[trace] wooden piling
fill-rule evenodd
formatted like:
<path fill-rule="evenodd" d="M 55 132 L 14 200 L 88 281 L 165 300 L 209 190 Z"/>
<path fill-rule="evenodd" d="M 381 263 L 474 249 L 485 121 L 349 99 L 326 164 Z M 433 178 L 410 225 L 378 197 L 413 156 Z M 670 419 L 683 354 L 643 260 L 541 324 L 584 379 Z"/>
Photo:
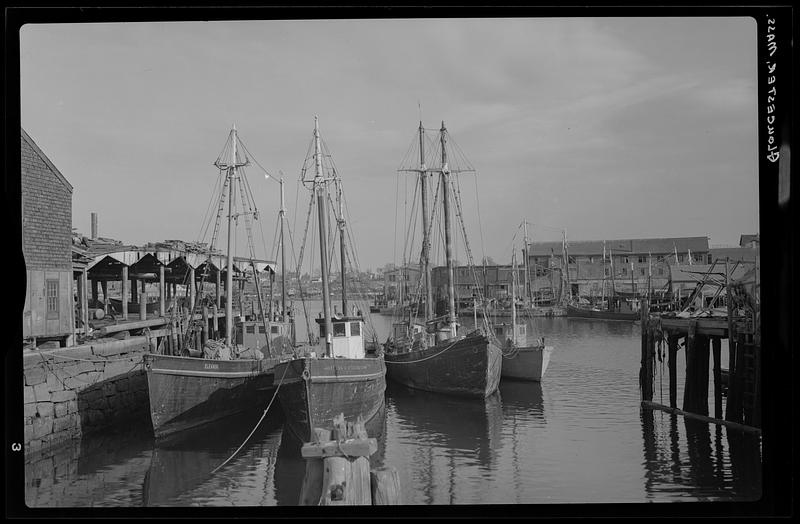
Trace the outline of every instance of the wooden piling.
<path fill-rule="evenodd" d="M 351 423 L 346 422 L 342 413 L 333 419 L 333 432 L 315 429 L 313 442 L 302 445 L 301 454 L 306 460 L 306 471 L 300 495 L 300 505 L 349 505 L 400 504 L 399 481 L 396 472 L 385 468 L 370 474 L 369 456 L 377 450 L 377 440 L 368 436 L 362 420 Z M 378 497 L 373 499 L 373 493 L 377 493 Z"/>
<path fill-rule="evenodd" d="M 685 383 L 683 403 L 683 411 L 694 412 L 694 403 L 696 380 L 695 382 L 696 371 L 695 360 L 696 322 L 689 321 L 689 326 L 688 333 L 685 339 L 685 363 L 686 367 L 685 374 Z"/>
<path fill-rule="evenodd" d="M 713 361 L 714 398 L 714 414 L 715 418 L 719 419 L 723 418 L 722 403 L 721 364 L 721 337 L 712 337 L 711 340 L 712 345 Z"/>
<path fill-rule="evenodd" d="M 679 347 L 679 341 L 680 337 L 678 335 L 670 333 L 668 336 L 668 353 L 669 381 L 669 400 L 671 408 L 676 409 L 677 407 L 677 354 Z"/>
<path fill-rule="evenodd" d="M 373 505 L 400 505 L 400 486 L 399 475 L 396 469 L 390 466 L 373 470 L 370 474 L 370 479 Z"/>

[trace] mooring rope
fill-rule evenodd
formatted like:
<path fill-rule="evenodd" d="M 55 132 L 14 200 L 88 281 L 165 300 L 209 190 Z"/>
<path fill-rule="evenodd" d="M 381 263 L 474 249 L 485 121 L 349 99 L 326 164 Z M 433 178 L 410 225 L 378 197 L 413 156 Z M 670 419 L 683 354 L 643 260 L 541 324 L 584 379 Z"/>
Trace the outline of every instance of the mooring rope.
<path fill-rule="evenodd" d="M 211 472 L 212 475 L 216 472 L 234 458 L 252 436 L 259 426 L 265 417 L 275 399 L 285 377 L 286 372 L 290 366 L 287 363 L 282 376 L 269 403 L 265 409 L 261 417 L 252 430 L 236 451 L 225 461 Z"/>

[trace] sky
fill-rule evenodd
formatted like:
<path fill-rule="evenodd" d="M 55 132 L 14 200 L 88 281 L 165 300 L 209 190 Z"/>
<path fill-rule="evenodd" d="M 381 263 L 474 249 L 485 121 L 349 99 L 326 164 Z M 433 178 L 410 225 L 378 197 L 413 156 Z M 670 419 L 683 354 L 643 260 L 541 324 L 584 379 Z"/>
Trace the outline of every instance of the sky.
<path fill-rule="evenodd" d="M 443 123 L 476 172 L 459 175 L 467 234 L 473 256 L 509 264 L 513 247 L 520 245 L 520 222 L 527 220 L 530 240 L 595 240 L 631 238 L 708 236 L 711 245 L 737 245 L 741 234 L 758 233 L 756 22 L 749 18 L 547 18 L 328 20 L 68 24 L 28 24 L 20 30 L 21 123 L 28 133 L 73 186 L 73 227 L 88 237 L 92 211 L 98 214 L 98 235 L 137 245 L 167 239 L 204 240 L 202 226 L 219 174 L 213 165 L 233 125 L 254 159 L 272 176 L 285 176 L 288 223 L 299 249 L 310 194 L 297 183 L 313 134 L 315 114 L 343 183 L 361 270 L 400 262 L 414 179 L 397 172 L 421 121 L 432 132 Z M 245 170 L 261 215 L 262 228 L 255 235 L 270 259 L 279 205 L 279 187 L 255 164 Z"/>

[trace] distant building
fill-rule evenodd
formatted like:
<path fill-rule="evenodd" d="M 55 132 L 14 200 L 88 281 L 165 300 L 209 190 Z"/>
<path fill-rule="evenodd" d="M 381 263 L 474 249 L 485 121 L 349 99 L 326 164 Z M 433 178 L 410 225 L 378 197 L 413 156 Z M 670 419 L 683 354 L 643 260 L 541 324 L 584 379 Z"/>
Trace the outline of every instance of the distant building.
<path fill-rule="evenodd" d="M 758 234 L 744 234 L 740 236 L 740 247 L 747 248 L 755 248 L 759 247 L 760 241 Z"/>
<path fill-rule="evenodd" d="M 384 291 L 387 301 L 403 301 L 408 300 L 408 297 L 414 297 L 420 287 L 421 269 L 417 266 L 412 266 L 408 266 L 389 269 L 388 268 L 383 271 L 384 287 Z"/>
<path fill-rule="evenodd" d="M 61 346 L 73 345 L 75 324 L 73 290 L 72 208 L 73 187 L 25 131 L 21 128 L 21 185 L 22 207 L 22 247 L 25 260 L 27 281 L 26 297 L 23 313 L 23 338 L 34 339 L 38 342 L 57 340 Z"/>
<path fill-rule="evenodd" d="M 649 275 L 651 288 L 656 289 L 665 287 L 670 279 L 669 267 L 673 265 L 708 263 L 710 255 L 708 237 L 677 237 L 673 238 L 624 239 L 600 241 L 568 241 L 566 250 L 568 255 L 568 278 L 573 296 L 598 296 L 609 291 L 611 285 L 617 291 L 643 293 L 647 288 Z M 563 275 L 564 255 L 562 242 L 534 242 L 529 245 L 529 266 L 537 276 L 556 273 L 565 281 L 567 275 Z"/>

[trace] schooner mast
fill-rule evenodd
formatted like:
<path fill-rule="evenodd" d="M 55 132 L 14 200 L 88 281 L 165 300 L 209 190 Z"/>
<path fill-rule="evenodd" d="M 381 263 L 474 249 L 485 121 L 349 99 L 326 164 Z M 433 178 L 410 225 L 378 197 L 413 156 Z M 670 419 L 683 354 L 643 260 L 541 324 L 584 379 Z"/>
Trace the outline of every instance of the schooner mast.
<path fill-rule="evenodd" d="M 322 173 L 322 164 L 318 118 L 315 114 L 314 142 L 315 150 L 315 175 L 313 186 L 317 201 L 319 224 L 320 256 L 323 299 L 323 313 L 326 337 L 325 346 L 325 356 L 332 357 L 332 325 L 329 286 L 329 272 L 327 256 L 327 242 L 326 238 L 327 226 L 326 196 L 327 182 Z"/>
<path fill-rule="evenodd" d="M 231 155 L 229 163 L 221 162 L 219 158 L 214 164 L 220 169 L 226 171 L 226 185 L 228 185 L 228 218 L 227 231 L 226 302 L 225 317 L 226 331 L 225 342 L 230 348 L 233 343 L 232 333 L 233 329 L 233 313 L 232 309 L 233 303 L 233 256 L 232 252 L 233 224 L 238 215 L 234 213 L 234 196 L 236 181 L 239 177 L 237 169 L 249 165 L 249 159 L 245 158 L 245 162 L 239 162 L 237 158 L 237 132 L 234 124 L 230 133 Z"/>
<path fill-rule="evenodd" d="M 452 228 L 451 221 L 449 185 L 450 183 L 450 172 L 447 161 L 446 142 L 446 129 L 443 120 L 440 132 L 441 148 L 441 167 L 440 171 L 442 191 L 442 199 L 444 215 L 445 241 L 445 246 L 447 266 L 448 298 L 448 321 L 452 337 L 457 336 L 457 322 L 455 304 L 455 285 L 454 272 Z"/>

